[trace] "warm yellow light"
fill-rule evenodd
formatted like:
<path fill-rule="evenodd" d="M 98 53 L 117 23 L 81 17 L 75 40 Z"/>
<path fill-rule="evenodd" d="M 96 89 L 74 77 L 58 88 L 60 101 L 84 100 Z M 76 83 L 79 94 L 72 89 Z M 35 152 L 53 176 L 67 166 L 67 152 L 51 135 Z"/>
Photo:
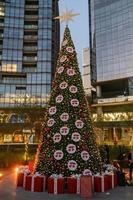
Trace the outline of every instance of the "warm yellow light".
<path fill-rule="evenodd" d="M 18 167 L 17 168 L 16 166 L 15 171 L 18 172 Z"/>
<path fill-rule="evenodd" d="M 3 175 L 2 172 L 1 174 L 0 172 L 0 179 Z"/>

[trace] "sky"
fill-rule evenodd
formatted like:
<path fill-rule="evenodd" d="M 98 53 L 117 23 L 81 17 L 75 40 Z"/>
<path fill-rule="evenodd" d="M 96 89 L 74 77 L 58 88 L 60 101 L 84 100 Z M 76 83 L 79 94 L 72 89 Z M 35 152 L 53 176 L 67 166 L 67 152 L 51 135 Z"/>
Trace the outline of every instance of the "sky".
<path fill-rule="evenodd" d="M 69 28 L 71 33 L 72 39 L 74 43 L 76 50 L 78 58 L 78 60 L 80 67 L 81 72 L 82 70 L 82 56 L 83 48 L 85 48 L 89 46 L 89 30 L 88 13 L 88 0 L 59 0 L 59 6 L 60 12 L 66 10 L 66 8 L 69 10 L 73 10 L 74 13 L 78 13 L 81 14 L 73 18 L 73 21 L 70 21 L 69 24 Z M 65 24 L 63 23 L 62 22 L 60 27 L 61 29 L 61 40 L 62 42 L 64 30 Z"/>

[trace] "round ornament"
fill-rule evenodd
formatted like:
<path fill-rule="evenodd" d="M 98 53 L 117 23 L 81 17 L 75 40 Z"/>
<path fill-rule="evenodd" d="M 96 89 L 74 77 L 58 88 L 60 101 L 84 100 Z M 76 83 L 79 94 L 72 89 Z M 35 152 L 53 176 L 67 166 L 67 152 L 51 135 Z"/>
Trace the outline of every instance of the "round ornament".
<path fill-rule="evenodd" d="M 57 111 L 57 110 L 56 106 L 51 107 L 49 109 L 49 113 L 50 115 L 54 115 Z"/>
<path fill-rule="evenodd" d="M 61 64 L 62 63 L 66 61 L 67 60 L 67 56 L 63 55 L 60 59 Z"/>
<path fill-rule="evenodd" d="M 70 102 L 73 107 L 75 107 L 79 106 L 79 101 L 76 99 L 72 99 Z"/>
<path fill-rule="evenodd" d="M 60 87 L 59 85 L 60 89 L 66 89 L 68 85 L 67 82 L 63 81 L 64 82 L 60 83 Z"/>
<path fill-rule="evenodd" d="M 53 141 L 56 143 L 60 142 L 61 141 L 61 137 L 60 133 L 56 133 L 53 137 Z"/>
<path fill-rule="evenodd" d="M 50 118 L 47 122 L 48 127 L 52 127 L 54 125 L 55 121 L 53 118 Z"/>
<path fill-rule="evenodd" d="M 62 113 L 62 115 L 60 117 L 61 120 L 64 121 L 68 121 L 69 117 L 69 114 L 67 113 Z"/>
<path fill-rule="evenodd" d="M 63 96 L 62 95 L 58 95 L 56 98 L 56 102 L 59 103 L 61 103 L 63 100 Z"/>
<path fill-rule="evenodd" d="M 73 85 L 71 87 L 70 85 L 69 91 L 72 93 L 77 93 L 77 87 Z"/>
<path fill-rule="evenodd" d="M 68 144 L 66 148 L 67 152 L 70 154 L 72 154 L 76 152 L 76 146 L 73 144 Z"/>
<path fill-rule="evenodd" d="M 71 171 L 75 171 L 77 168 L 77 162 L 73 160 L 70 160 L 68 163 L 68 169 Z"/>
<path fill-rule="evenodd" d="M 91 171 L 89 169 L 85 169 L 83 172 L 83 175 L 92 175 Z"/>
<path fill-rule="evenodd" d="M 61 74 L 64 70 L 64 67 L 59 67 L 57 71 L 57 73 Z"/>
<path fill-rule="evenodd" d="M 54 153 L 54 158 L 57 160 L 61 160 L 62 159 L 64 155 L 62 151 L 60 150 L 56 150 Z"/>
<path fill-rule="evenodd" d="M 82 151 L 81 154 L 81 158 L 85 161 L 87 161 L 89 158 L 90 157 L 88 152 L 86 151 Z"/>
<path fill-rule="evenodd" d="M 65 136 L 66 135 L 69 133 L 69 128 L 66 126 L 64 126 L 60 128 L 60 131 L 61 135 Z"/>
<path fill-rule="evenodd" d="M 68 42 L 67 38 L 66 41 L 65 39 L 62 43 L 62 46 L 65 46 Z"/>
<path fill-rule="evenodd" d="M 75 125 L 78 129 L 79 129 L 83 128 L 84 124 L 81 120 L 76 120 Z"/>
<path fill-rule="evenodd" d="M 72 76 L 76 74 L 75 73 L 74 69 L 68 69 L 67 72 L 68 76 Z"/>
<path fill-rule="evenodd" d="M 72 132 L 72 140 L 75 142 L 79 142 L 81 138 L 80 134 L 78 132 L 74 132 L 73 134 Z"/>
<path fill-rule="evenodd" d="M 74 52 L 73 46 L 72 48 L 71 46 L 66 48 L 67 52 L 72 53 Z"/>

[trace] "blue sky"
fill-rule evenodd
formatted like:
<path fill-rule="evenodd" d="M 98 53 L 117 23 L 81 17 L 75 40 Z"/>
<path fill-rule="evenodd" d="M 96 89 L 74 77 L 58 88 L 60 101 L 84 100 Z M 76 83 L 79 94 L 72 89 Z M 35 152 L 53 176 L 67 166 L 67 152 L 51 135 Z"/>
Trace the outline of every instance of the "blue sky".
<path fill-rule="evenodd" d="M 60 0 L 59 3 L 60 12 L 66 10 L 66 8 L 69 10 L 74 9 L 72 10 L 76 13 L 80 13 L 80 15 L 75 17 L 74 16 L 74 21 L 70 21 L 69 24 L 69 26 L 71 33 L 72 38 L 78 55 L 78 59 L 80 67 L 81 70 L 82 66 L 82 52 L 83 48 L 88 47 L 89 45 L 89 30 L 88 25 L 89 27 L 88 16 L 88 0 Z M 61 42 L 62 40 L 64 29 L 65 24 L 63 23 L 61 23 Z"/>

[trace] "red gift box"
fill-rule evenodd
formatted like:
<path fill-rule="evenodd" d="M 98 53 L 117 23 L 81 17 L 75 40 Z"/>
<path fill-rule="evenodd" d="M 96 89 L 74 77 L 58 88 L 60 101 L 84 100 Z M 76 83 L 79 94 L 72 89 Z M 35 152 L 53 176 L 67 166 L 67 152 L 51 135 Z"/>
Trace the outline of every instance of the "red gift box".
<path fill-rule="evenodd" d="M 33 170 L 34 165 L 34 161 L 29 161 L 28 166 L 30 171 L 32 172 Z"/>
<path fill-rule="evenodd" d="M 108 177 L 109 188 L 111 189 L 117 186 L 118 184 L 117 175 L 112 173 L 113 174 L 109 174 Z"/>
<path fill-rule="evenodd" d="M 29 191 L 38 192 L 43 192 L 45 189 L 45 185 L 46 177 L 44 176 L 37 176 L 35 175 L 33 176 L 29 175 L 31 176 L 26 176 L 25 186 L 25 190 Z"/>
<path fill-rule="evenodd" d="M 47 181 L 47 185 L 48 193 L 60 194 L 64 193 L 64 178 L 62 177 L 57 177 L 59 178 L 55 177 L 48 177 Z"/>
<path fill-rule="evenodd" d="M 26 176 L 25 185 L 24 187 L 26 191 L 31 191 L 32 177 L 33 176 L 30 175 Z"/>
<path fill-rule="evenodd" d="M 106 175 L 104 176 L 94 176 L 94 188 L 95 192 L 106 192 L 109 188 L 108 180 L 108 176 Z"/>
<path fill-rule="evenodd" d="M 84 197 L 82 198 L 87 197 L 89 198 L 92 197 L 92 177 L 90 176 L 81 176 L 80 181 L 80 193 L 81 197 Z"/>
<path fill-rule="evenodd" d="M 80 178 L 77 179 L 76 177 L 68 177 L 67 180 L 67 185 L 68 193 L 75 193 L 79 194 L 80 192 Z"/>
<path fill-rule="evenodd" d="M 17 174 L 17 186 L 19 187 L 23 187 L 24 173 L 21 172 Z"/>

